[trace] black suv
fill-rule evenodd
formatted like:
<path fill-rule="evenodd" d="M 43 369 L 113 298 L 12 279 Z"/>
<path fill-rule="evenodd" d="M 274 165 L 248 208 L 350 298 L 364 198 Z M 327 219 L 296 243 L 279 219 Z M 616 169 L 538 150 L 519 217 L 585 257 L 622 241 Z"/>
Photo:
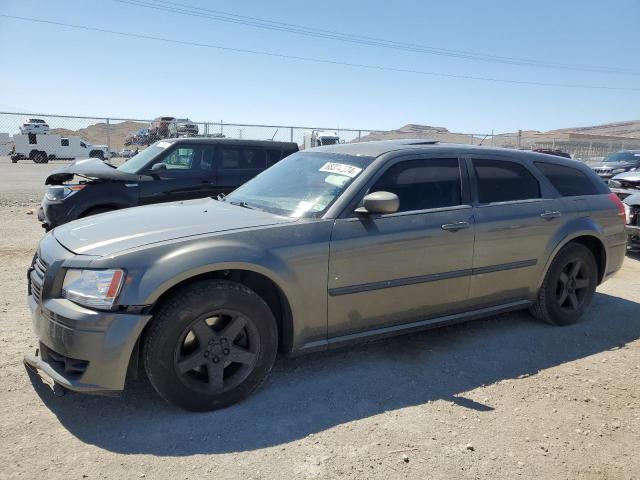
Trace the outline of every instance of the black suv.
<path fill-rule="evenodd" d="M 38 218 L 46 230 L 76 219 L 108 211 L 141 205 L 227 194 L 280 160 L 298 150 L 297 143 L 210 138 L 180 138 L 158 141 L 139 153 L 117 168 L 97 159 L 80 160 L 52 172 L 45 181 L 48 188 L 38 212 Z M 81 180 L 72 183 L 75 176 Z"/>

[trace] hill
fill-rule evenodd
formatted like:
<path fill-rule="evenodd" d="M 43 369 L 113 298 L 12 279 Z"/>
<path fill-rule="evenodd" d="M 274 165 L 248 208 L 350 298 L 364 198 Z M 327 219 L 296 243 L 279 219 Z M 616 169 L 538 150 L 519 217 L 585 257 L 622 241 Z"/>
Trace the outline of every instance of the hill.
<path fill-rule="evenodd" d="M 104 121 L 87 127 L 76 130 L 71 130 L 63 128 L 59 128 L 51 129 L 50 133 L 66 136 L 78 136 L 93 144 L 107 144 L 107 125 Z M 119 123 L 111 123 L 109 126 L 109 133 L 111 150 L 119 150 L 123 148 L 126 136 L 137 131 L 141 128 L 146 128 L 149 124 L 138 122 L 126 121 Z"/>

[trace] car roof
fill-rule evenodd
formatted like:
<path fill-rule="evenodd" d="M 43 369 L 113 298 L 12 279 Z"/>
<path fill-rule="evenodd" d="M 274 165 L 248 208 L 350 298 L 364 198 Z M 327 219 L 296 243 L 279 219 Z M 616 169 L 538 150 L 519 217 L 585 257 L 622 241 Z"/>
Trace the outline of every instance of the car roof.
<path fill-rule="evenodd" d="M 409 152 L 455 154 L 477 154 L 488 155 L 495 154 L 501 156 L 508 155 L 514 159 L 534 158 L 538 160 L 549 161 L 574 165 L 578 161 L 553 155 L 525 150 L 473 145 L 446 143 L 440 143 L 436 140 L 418 139 L 404 139 L 400 140 L 390 140 L 331 145 L 312 148 L 313 151 L 346 155 L 376 157 L 389 153 Z"/>
<path fill-rule="evenodd" d="M 228 138 L 206 137 L 186 137 L 182 138 L 164 139 L 165 142 L 178 143 L 195 143 L 218 144 L 228 144 L 250 146 L 272 147 L 276 146 L 280 147 L 285 146 L 295 146 L 297 149 L 297 144 L 294 142 L 286 142 L 267 140 L 259 140 L 237 139 Z"/>

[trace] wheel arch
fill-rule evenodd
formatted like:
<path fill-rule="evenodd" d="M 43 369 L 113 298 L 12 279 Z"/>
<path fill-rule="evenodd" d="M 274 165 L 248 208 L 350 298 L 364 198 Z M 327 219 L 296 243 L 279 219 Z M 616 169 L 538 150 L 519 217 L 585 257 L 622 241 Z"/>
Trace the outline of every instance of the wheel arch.
<path fill-rule="evenodd" d="M 602 283 L 606 271 L 607 257 L 606 248 L 600 232 L 596 229 L 578 231 L 566 236 L 556 244 L 548 258 L 537 285 L 538 290 L 540 288 L 549 269 L 553 260 L 561 249 L 570 243 L 578 243 L 583 245 L 589 249 L 595 257 L 598 268 L 598 277 L 597 284 Z"/>
<path fill-rule="evenodd" d="M 291 353 L 293 346 L 293 318 L 291 306 L 285 293 L 276 280 L 267 274 L 248 267 L 238 268 L 220 268 L 194 274 L 156 292 L 157 297 L 148 309 L 151 314 L 168 298 L 176 292 L 189 285 L 203 280 L 218 279 L 223 279 L 240 283 L 253 291 L 266 302 L 273 314 L 277 324 L 279 340 L 279 352 L 284 353 Z"/>

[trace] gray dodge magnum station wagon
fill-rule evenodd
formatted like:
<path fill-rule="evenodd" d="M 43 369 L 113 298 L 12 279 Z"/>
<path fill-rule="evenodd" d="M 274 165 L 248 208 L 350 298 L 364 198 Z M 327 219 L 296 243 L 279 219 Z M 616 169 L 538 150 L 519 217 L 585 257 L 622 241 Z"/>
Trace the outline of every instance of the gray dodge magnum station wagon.
<path fill-rule="evenodd" d="M 24 358 L 28 365 L 42 370 L 60 386 L 82 392 L 121 391 L 128 373 L 141 364 L 155 390 L 170 403 L 189 410 L 207 410 L 228 406 L 248 395 L 263 381 L 271 369 L 277 353 L 296 354 L 463 321 L 507 311 L 527 308 L 538 318 L 555 326 L 573 323 L 586 311 L 597 286 L 620 268 L 625 255 L 624 210 L 620 201 L 589 167 L 575 161 L 532 152 L 453 145 L 419 140 L 403 140 L 326 146 L 292 154 L 219 201 L 210 198 L 132 208 L 75 221 L 54 229 L 42 239 L 29 272 L 29 304 L 40 349 Z"/>

